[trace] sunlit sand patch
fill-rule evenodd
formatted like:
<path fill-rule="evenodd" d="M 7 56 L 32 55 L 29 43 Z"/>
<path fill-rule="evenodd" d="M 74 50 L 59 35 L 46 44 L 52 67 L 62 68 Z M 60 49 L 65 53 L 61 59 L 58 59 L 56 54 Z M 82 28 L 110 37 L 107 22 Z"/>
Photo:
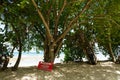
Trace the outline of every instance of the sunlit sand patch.
<path fill-rule="evenodd" d="M 114 72 L 120 75 L 120 71 L 119 71 Z"/>
<path fill-rule="evenodd" d="M 23 76 L 21 80 L 37 80 L 37 78 L 36 77 L 24 76 L 24 78 Z"/>
<path fill-rule="evenodd" d="M 25 76 L 21 79 L 24 80 L 31 80 L 31 77 L 27 76 Z"/>
<path fill-rule="evenodd" d="M 90 76 L 91 80 L 94 80 L 94 77 L 92 76 Z"/>
<path fill-rule="evenodd" d="M 120 80 L 120 76 L 119 77 L 118 75 L 117 80 Z"/>
<path fill-rule="evenodd" d="M 37 76 L 36 78 L 35 74 L 29 74 L 24 76 L 20 79 L 23 80 L 37 80 Z"/>
<path fill-rule="evenodd" d="M 112 67 L 114 65 L 112 64 L 116 64 L 112 62 L 103 62 L 105 63 L 100 63 L 101 66 L 108 66 Z"/>
<path fill-rule="evenodd" d="M 54 72 L 54 76 L 57 77 L 63 77 L 64 75 L 59 72 Z"/>
<path fill-rule="evenodd" d="M 108 70 L 105 71 L 108 72 L 112 72 L 114 71 Z"/>
<path fill-rule="evenodd" d="M 54 80 L 54 77 L 50 75 L 49 76 L 45 76 L 45 80 Z"/>

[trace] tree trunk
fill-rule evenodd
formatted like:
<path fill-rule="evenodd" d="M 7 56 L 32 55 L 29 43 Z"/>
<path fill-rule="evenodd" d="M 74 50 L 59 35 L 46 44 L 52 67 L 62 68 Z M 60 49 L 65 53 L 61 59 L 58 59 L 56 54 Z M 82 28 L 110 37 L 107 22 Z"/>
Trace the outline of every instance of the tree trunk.
<path fill-rule="evenodd" d="M 16 62 L 14 66 L 15 67 L 12 67 L 13 72 L 14 71 L 17 70 L 21 59 L 22 51 L 22 44 L 20 40 L 19 41 L 19 54 Z"/>
<path fill-rule="evenodd" d="M 2 70 L 6 70 L 7 68 L 7 66 L 9 62 L 9 58 L 6 58 L 4 62 L 3 61 L 3 65 Z"/>
<path fill-rule="evenodd" d="M 93 50 L 93 48 L 89 42 L 87 47 L 86 45 L 86 50 L 88 57 L 89 63 L 92 64 L 97 64 L 97 59 Z"/>
<path fill-rule="evenodd" d="M 108 43 L 108 52 L 110 56 L 111 57 L 113 62 L 116 62 L 116 59 L 113 52 L 112 48 L 111 43 Z"/>
<path fill-rule="evenodd" d="M 54 48 L 52 45 L 47 45 L 45 49 L 44 50 L 44 62 L 54 62 L 55 57 Z"/>
<path fill-rule="evenodd" d="M 113 52 L 111 42 L 111 38 L 110 29 L 109 27 L 109 31 L 107 32 L 109 32 L 107 36 L 108 36 L 108 47 L 107 45 L 108 52 L 110 56 L 111 57 L 113 62 L 116 62 L 116 59 Z M 111 25 L 110 26 L 111 28 Z"/>
<path fill-rule="evenodd" d="M 59 42 L 59 44 L 58 42 L 56 46 L 56 43 L 52 42 L 49 44 L 48 43 L 47 39 L 44 44 L 45 44 L 44 47 L 44 62 L 52 62 L 53 63 L 55 59 L 55 57 L 59 55 L 60 54 L 58 54 L 62 46 L 62 42 L 63 40 L 62 38 Z"/>
<path fill-rule="evenodd" d="M 54 51 L 55 49 L 53 48 L 55 48 L 53 44 L 53 41 L 51 40 L 46 39 L 44 43 L 44 62 L 54 62 L 54 58 L 55 54 Z"/>
<path fill-rule="evenodd" d="M 85 35 L 81 29 L 79 32 L 82 45 L 84 54 L 85 54 L 90 64 L 97 64 L 97 59 L 93 50 L 93 46 L 89 43 L 91 41 L 88 41 Z"/>

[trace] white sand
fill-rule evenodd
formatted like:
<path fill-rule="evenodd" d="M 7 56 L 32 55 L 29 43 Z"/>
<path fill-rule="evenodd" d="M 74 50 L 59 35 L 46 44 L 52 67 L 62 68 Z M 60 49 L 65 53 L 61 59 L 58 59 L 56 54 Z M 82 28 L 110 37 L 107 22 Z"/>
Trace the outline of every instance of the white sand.
<path fill-rule="evenodd" d="M 21 61 L 20 62 L 19 67 L 23 67 L 36 66 L 38 65 L 39 61 L 43 61 L 43 56 L 42 56 L 38 54 L 34 55 L 22 55 Z M 17 56 L 16 56 L 12 58 L 11 58 L 9 62 L 8 67 L 10 67 L 14 66 L 15 63 L 17 59 Z M 60 55 L 60 57 L 55 59 L 55 62 L 53 63 L 61 63 L 63 61 L 64 57 L 64 55 Z"/>
<path fill-rule="evenodd" d="M 36 66 L 38 65 L 39 61 L 43 61 L 43 56 L 39 54 L 32 55 L 28 54 L 24 55 L 23 54 L 20 62 L 19 67 L 23 67 Z M 14 56 L 14 57 L 10 59 L 10 61 L 8 65 L 8 67 L 14 66 L 15 63 L 17 59 L 17 56 Z M 55 59 L 54 63 L 62 63 L 64 59 L 64 54 L 60 54 L 60 57 Z M 108 56 L 106 57 L 101 54 L 98 54 L 96 55 L 98 60 L 107 60 L 108 58 Z M 87 61 L 85 60 L 87 59 L 83 58 L 84 61 Z"/>
<path fill-rule="evenodd" d="M 43 57 L 37 55 L 35 56 L 25 56 L 23 55 L 20 62 L 19 67 L 24 67 L 33 66 L 37 66 L 39 62 L 39 61 L 43 61 Z M 14 66 L 15 63 L 17 59 L 17 57 L 14 57 L 10 59 L 10 61 L 8 65 L 8 67 Z"/>

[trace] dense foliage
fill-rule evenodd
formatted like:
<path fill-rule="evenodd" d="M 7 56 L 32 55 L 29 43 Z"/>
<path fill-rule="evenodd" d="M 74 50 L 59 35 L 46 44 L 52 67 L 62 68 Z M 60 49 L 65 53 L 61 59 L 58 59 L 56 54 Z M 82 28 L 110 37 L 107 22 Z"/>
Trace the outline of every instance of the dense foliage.
<path fill-rule="evenodd" d="M 4 42 L 9 42 L 11 45 L 12 49 L 11 50 L 11 54 L 16 48 L 19 52 L 19 56 L 14 67 L 15 68 L 17 68 L 21 59 L 22 51 L 28 51 L 35 47 L 39 50 L 43 50 L 44 52 L 44 61 L 47 62 L 54 62 L 55 57 L 58 56 L 61 51 L 65 53 L 65 61 L 74 60 L 75 58 L 80 59 L 81 62 L 83 57 L 86 57 L 90 63 L 96 63 L 95 53 L 95 43 L 97 43 L 100 50 L 104 55 L 110 55 L 111 60 L 115 62 L 115 56 L 117 55 L 115 52 L 117 48 L 120 44 L 120 23 L 119 18 L 120 20 L 120 14 L 119 10 L 120 10 L 119 0 L 1 0 L 0 5 L 0 22 L 6 27 L 2 30 L 5 30 L 5 40 L 0 37 L 0 41 L 4 40 Z"/>

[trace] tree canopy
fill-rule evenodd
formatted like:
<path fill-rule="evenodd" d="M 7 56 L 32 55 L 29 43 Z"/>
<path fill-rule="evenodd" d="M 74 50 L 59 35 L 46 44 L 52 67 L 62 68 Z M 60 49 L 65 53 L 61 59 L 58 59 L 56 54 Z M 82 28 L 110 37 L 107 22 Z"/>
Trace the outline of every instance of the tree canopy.
<path fill-rule="evenodd" d="M 62 51 L 68 56 L 69 55 L 75 55 L 79 56 L 84 57 L 86 56 L 89 61 L 95 63 L 96 60 L 95 55 L 95 43 L 97 43 L 99 47 L 102 52 L 102 54 L 107 55 L 109 54 L 111 59 L 115 62 L 116 57 L 115 59 L 116 54 L 115 51 L 120 44 L 120 23 L 119 18 L 120 20 L 120 14 L 119 10 L 120 10 L 119 0 L 66 0 L 1 0 L 0 5 L 0 20 L 5 26 L 5 42 L 10 42 L 13 48 L 12 50 L 16 49 L 15 48 L 19 50 L 19 57 L 17 66 L 18 66 L 22 53 L 22 51 L 28 51 L 32 49 L 33 47 L 37 47 L 38 50 L 43 50 L 44 52 L 44 61 L 47 62 L 54 62 L 55 57 Z M 0 38 L 1 42 L 2 38 Z M 93 60 L 90 59 L 93 58 Z M 92 57 L 89 56 L 94 56 Z"/>

